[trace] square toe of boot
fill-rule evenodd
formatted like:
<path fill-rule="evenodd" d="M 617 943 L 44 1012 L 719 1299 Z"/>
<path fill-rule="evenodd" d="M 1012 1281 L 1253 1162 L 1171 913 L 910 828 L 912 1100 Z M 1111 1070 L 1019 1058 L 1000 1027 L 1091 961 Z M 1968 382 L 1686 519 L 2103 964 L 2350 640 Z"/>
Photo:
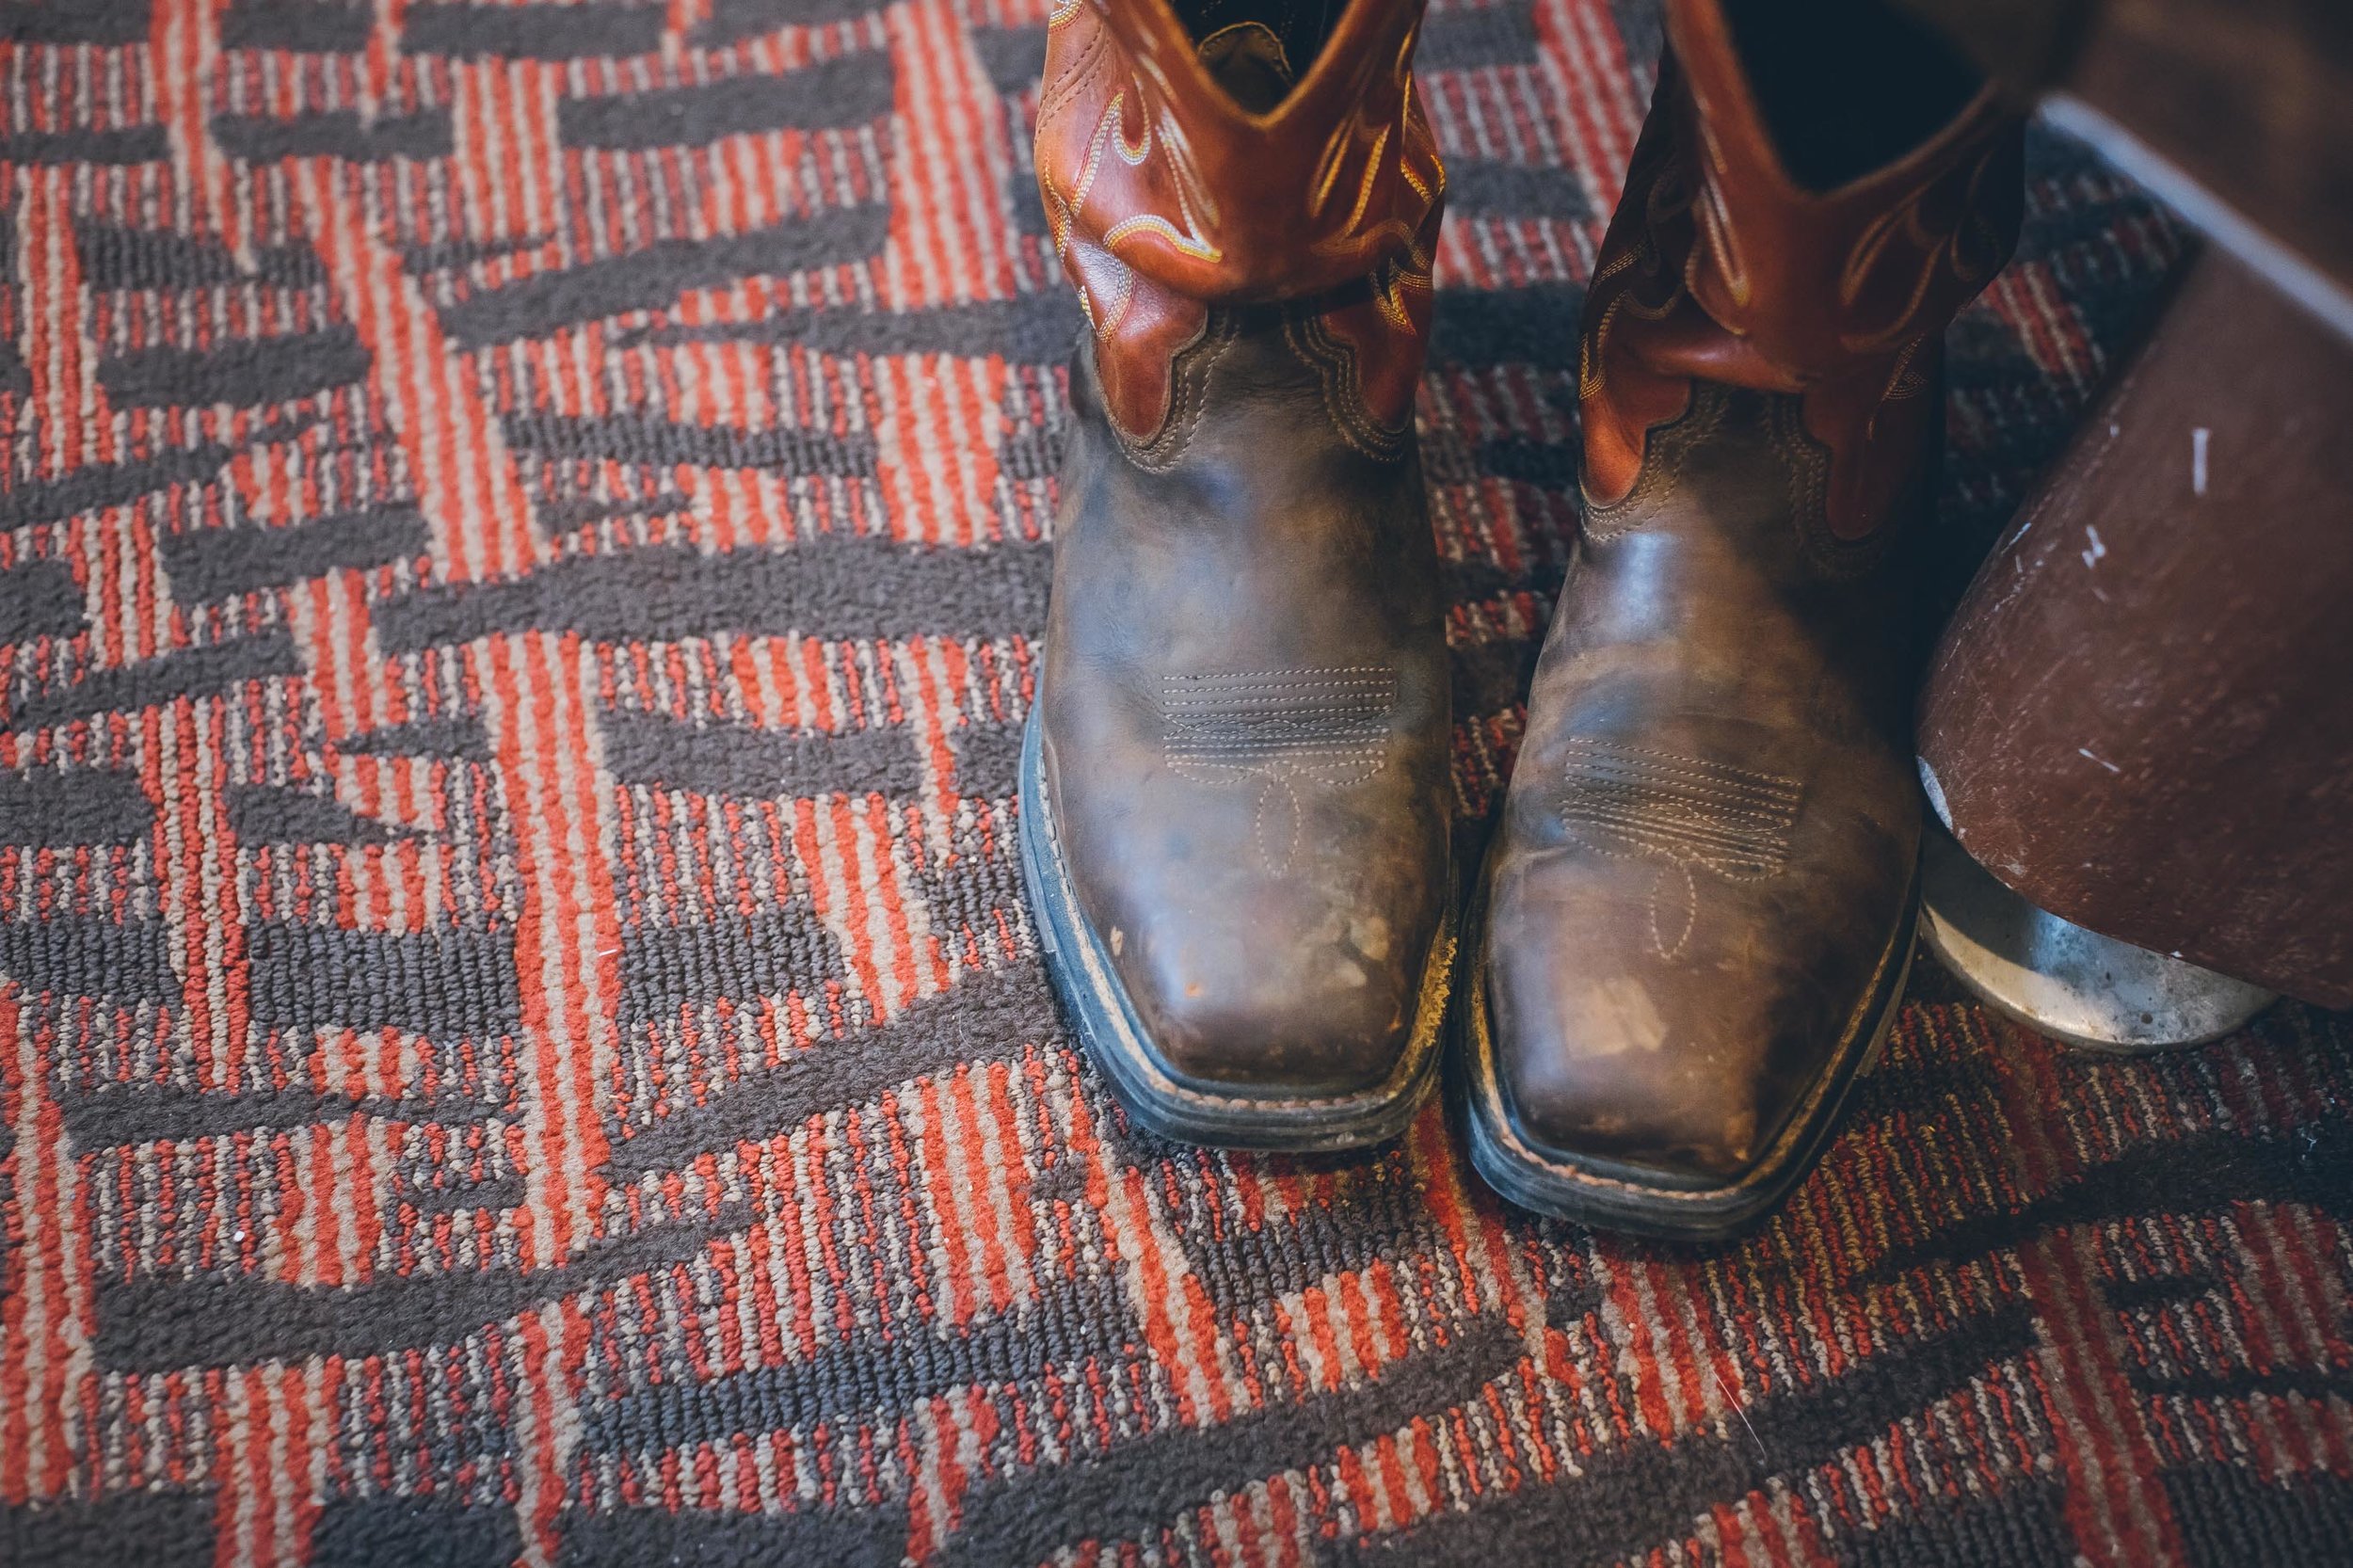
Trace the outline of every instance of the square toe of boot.
<path fill-rule="evenodd" d="M 1188 1080 L 1259 1093 L 1287 1091 L 1304 1096 L 1339 1095 L 1369 1088 L 1387 1079 L 1409 1044 L 1417 1016 L 1420 964 L 1371 960 L 1335 947 L 1288 948 L 1277 940 L 1196 944 L 1160 956 L 1136 947 L 1114 960 L 1137 1014 L 1168 1070 Z"/>
<path fill-rule="evenodd" d="M 1823 1068 L 1830 1042 L 1795 1037 L 1769 997 L 1735 992 L 1702 999 L 1697 976 L 1646 977 L 1638 970 L 1586 964 L 1523 966 L 1534 971 L 1514 974 L 1509 960 L 1489 971 L 1488 996 L 1497 1067 L 1516 1130 L 1530 1144 L 1569 1159 L 1634 1166 L 1657 1174 L 1661 1186 L 1694 1188 L 1734 1185 L 1751 1174 Z"/>

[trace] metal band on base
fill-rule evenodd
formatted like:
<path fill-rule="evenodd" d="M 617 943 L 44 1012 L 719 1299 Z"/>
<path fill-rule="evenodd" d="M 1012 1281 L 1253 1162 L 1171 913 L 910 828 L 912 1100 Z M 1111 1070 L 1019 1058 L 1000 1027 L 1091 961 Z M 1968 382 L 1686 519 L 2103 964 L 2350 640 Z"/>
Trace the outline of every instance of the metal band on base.
<path fill-rule="evenodd" d="M 1922 934 L 1945 968 L 1980 1001 L 2040 1032 L 2097 1052 L 2134 1054 L 2205 1044 L 2235 1032 L 2277 1000 L 2275 993 L 2171 957 L 2109 938 L 2043 911 L 2006 887 L 1939 827 L 1929 826 L 1924 842 Z"/>

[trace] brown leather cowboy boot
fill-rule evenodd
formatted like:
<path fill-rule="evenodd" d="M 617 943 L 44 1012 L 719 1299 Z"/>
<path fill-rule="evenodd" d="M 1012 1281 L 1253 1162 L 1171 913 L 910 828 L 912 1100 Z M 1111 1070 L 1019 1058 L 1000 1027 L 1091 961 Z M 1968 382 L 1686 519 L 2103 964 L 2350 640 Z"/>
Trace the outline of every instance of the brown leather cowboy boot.
<path fill-rule="evenodd" d="M 1043 682 L 1025 739 L 1021 793 L 1025 872 L 1050 971 L 1087 1047 L 1131 1111 L 1151 1129 L 1195 1142 L 1302 1149 L 1364 1144 L 1400 1131 L 1432 1081 L 1453 952 L 1448 651 L 1412 416 L 1427 330 L 1442 175 L 1409 73 L 1420 0 L 1352 0 L 1325 34 L 1296 7 L 1214 0 L 1183 16 L 1161 0 L 1072 0 L 1052 17 L 1036 145 L 1040 184 L 1056 246 L 1091 322 L 1070 373 L 1075 419 L 1064 463 Z"/>
<path fill-rule="evenodd" d="M 1942 47 L 1861 0 L 1799 8 L 1757 0 L 1669 0 L 1670 56 L 1587 296 L 1583 347 L 1585 537 L 1536 670 L 1524 741 L 1484 878 L 1464 1028 L 1475 1163 L 1497 1189 L 1529 1207 L 1615 1227 L 1689 1238 L 1726 1234 L 1774 1203 L 1806 1168 L 1894 1013 L 1912 949 L 1920 814 L 1908 714 L 1918 633 L 1905 542 L 1929 514 L 1942 428 L 1942 330 L 2008 258 L 2023 206 L 2021 127 Z"/>

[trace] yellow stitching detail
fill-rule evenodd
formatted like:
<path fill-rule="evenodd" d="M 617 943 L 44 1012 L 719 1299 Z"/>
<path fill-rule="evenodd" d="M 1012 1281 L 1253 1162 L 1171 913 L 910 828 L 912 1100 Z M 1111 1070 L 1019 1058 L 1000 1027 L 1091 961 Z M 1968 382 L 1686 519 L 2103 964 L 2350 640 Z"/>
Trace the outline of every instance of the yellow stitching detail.
<path fill-rule="evenodd" d="M 1156 233 L 1185 254 L 1211 264 L 1223 261 L 1223 253 L 1220 249 L 1186 236 L 1165 219 L 1155 215 L 1144 215 L 1125 220 L 1110 229 L 1104 235 L 1103 244 L 1107 249 L 1115 248 L 1121 240 L 1138 232 Z"/>
<path fill-rule="evenodd" d="M 1337 180 L 1347 145 L 1353 138 L 1353 122 L 1343 120 L 1327 138 L 1316 178 L 1316 187 L 1311 195 L 1308 210 L 1309 218 L 1320 216 Z"/>
<path fill-rule="evenodd" d="M 1367 158 L 1367 165 L 1355 203 L 1345 227 L 1353 232 L 1369 206 L 1380 173 L 1380 162 L 1389 136 L 1389 127 L 1384 125 L 1376 136 Z"/>
<path fill-rule="evenodd" d="M 1142 141 L 1131 146 L 1124 136 L 1124 116 L 1114 122 L 1111 139 L 1113 149 L 1128 167 L 1140 167 L 1150 154 L 1154 139 L 1152 117 L 1147 113 L 1144 118 Z M 1115 102 L 1113 106 L 1114 112 L 1119 104 Z"/>

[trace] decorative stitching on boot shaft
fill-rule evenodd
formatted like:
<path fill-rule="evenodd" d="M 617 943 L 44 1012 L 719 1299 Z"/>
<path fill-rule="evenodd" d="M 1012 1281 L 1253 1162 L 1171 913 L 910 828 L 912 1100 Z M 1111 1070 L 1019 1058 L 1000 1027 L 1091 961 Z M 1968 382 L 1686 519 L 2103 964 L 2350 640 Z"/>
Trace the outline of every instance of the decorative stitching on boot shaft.
<path fill-rule="evenodd" d="M 1216 366 L 1240 334 L 1239 323 L 1231 311 L 1213 310 L 1205 316 L 1202 332 L 1173 358 L 1169 370 L 1170 388 L 1167 413 L 1159 430 L 1147 438 L 1135 437 L 1112 417 L 1110 422 L 1125 456 L 1139 468 L 1152 473 L 1167 472 L 1182 460 L 1208 404 L 1209 384 Z"/>
<path fill-rule="evenodd" d="M 1726 44 L 1711 36 L 1680 38 L 1667 61 L 1589 289 L 1579 366 L 1588 496 L 1627 498 L 1646 483 L 1662 430 L 1679 416 L 1692 383 L 1714 381 L 1802 400 L 1810 443 L 1821 450 L 1825 472 L 1798 519 L 1813 555 L 1834 569 L 1849 569 L 1847 551 L 1813 548 L 1817 537 L 1846 544 L 1881 533 L 1912 491 L 1926 419 L 1914 400 L 1932 394 L 1933 350 L 1945 327 L 2008 258 L 2019 227 L 2023 141 L 2015 113 L 1988 92 L 1923 145 L 1871 176 L 1824 195 L 1794 192 L 1737 88 L 1741 68 Z"/>
<path fill-rule="evenodd" d="M 1788 486 L 1792 521 L 1806 559 L 1827 578 L 1843 581 L 1865 576 L 1887 555 L 1900 530 L 1887 525 L 1859 537 L 1841 537 L 1831 525 L 1828 500 L 1834 454 L 1807 429 L 1802 398 L 1777 393 L 1769 398 L 1766 417 L 1770 446 L 1780 460 Z"/>
<path fill-rule="evenodd" d="M 1376 461 L 1390 462 L 1401 456 L 1414 431 L 1410 406 L 1401 425 L 1390 426 L 1374 418 L 1366 405 L 1356 348 L 1332 331 L 1323 318 L 1313 311 L 1291 308 L 1284 313 L 1284 338 L 1295 358 L 1318 377 L 1327 416 L 1337 433 L 1360 454 Z"/>
<path fill-rule="evenodd" d="M 1101 362 L 1105 409 L 1132 442 L 1156 440 L 1174 415 L 1167 372 L 1194 334 L 1200 311 L 1302 300 L 1370 284 L 1370 292 L 1324 323 L 1311 361 L 1325 379 L 1344 376 L 1347 395 L 1325 394 L 1342 437 L 1375 457 L 1402 450 L 1431 322 L 1431 267 L 1443 207 L 1444 169 L 1410 71 L 1420 1 L 1342 8 L 1318 55 L 1267 114 L 1248 112 L 1215 72 L 1219 63 L 1160 0 L 1077 0 L 1053 13 L 1033 162 L 1057 255 L 1086 305 Z"/>
<path fill-rule="evenodd" d="M 1650 444 L 1634 488 L 1617 502 L 1596 502 L 1579 480 L 1583 504 L 1582 531 L 1590 543 L 1606 544 L 1637 530 L 1657 517 L 1661 506 L 1676 493 L 1689 456 L 1711 439 L 1721 424 L 1730 401 L 1728 390 L 1711 383 L 1694 382 L 1689 409 L 1679 419 L 1650 430 Z"/>

